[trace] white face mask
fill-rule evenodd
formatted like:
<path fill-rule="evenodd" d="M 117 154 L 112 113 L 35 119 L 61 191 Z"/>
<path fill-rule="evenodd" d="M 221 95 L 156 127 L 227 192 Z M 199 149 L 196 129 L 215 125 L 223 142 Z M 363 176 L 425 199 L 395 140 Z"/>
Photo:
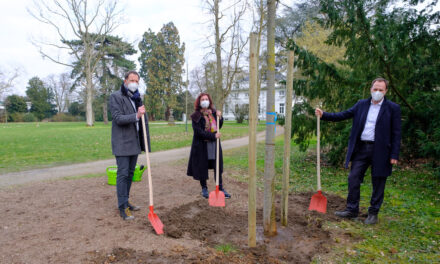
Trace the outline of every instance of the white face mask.
<path fill-rule="evenodd" d="M 384 94 L 383 93 L 379 91 L 374 91 L 376 92 L 371 92 L 372 99 L 377 102 L 382 100 L 384 96 Z"/>
<path fill-rule="evenodd" d="M 127 89 L 134 93 L 138 88 L 138 84 L 133 82 L 129 83 L 127 86 L 126 84 Z"/>
<path fill-rule="evenodd" d="M 200 102 L 200 106 L 205 109 L 208 108 L 210 103 L 209 100 L 205 100 Z"/>

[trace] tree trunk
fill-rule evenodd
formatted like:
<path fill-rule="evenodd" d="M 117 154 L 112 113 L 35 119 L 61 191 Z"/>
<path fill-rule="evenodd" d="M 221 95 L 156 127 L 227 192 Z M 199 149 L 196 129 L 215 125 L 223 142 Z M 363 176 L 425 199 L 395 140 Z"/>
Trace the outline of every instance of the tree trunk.
<path fill-rule="evenodd" d="M 274 140 L 275 136 L 275 115 L 276 117 L 274 101 L 275 103 L 275 22 L 276 0 L 267 0 L 268 11 L 267 32 L 267 65 L 268 69 L 267 74 L 267 83 L 266 126 L 265 166 L 264 173 L 264 195 L 263 218 L 263 222 L 264 234 L 268 236 L 272 236 L 277 234 L 277 230 L 275 218 L 275 205 L 274 201 L 275 195 L 275 169 L 274 164 L 275 142 Z"/>
<path fill-rule="evenodd" d="M 92 126 L 94 125 L 93 114 L 93 108 L 92 104 L 93 100 L 93 89 L 92 78 L 92 74 L 90 71 L 90 69 L 88 69 L 86 75 L 86 122 L 87 126 Z"/>
<path fill-rule="evenodd" d="M 108 117 L 107 102 L 107 97 L 103 104 L 103 120 L 105 125 L 109 124 L 108 123 Z"/>
<path fill-rule="evenodd" d="M 217 108 L 221 107 L 220 106 L 220 102 L 222 93 L 223 78 L 222 69 L 221 46 L 219 23 L 220 18 L 219 17 L 219 0 L 215 0 L 214 2 L 215 24 L 215 43 L 216 65 L 216 70 L 215 91 L 215 96 L 214 100 Z M 221 108 L 219 109 L 222 110 Z"/>
<path fill-rule="evenodd" d="M 260 51 L 261 42 L 262 30 L 263 32 L 264 16 L 265 12 L 264 11 L 264 7 L 263 0 L 260 0 L 260 18 L 258 34 L 258 38 L 256 54 L 257 58 L 257 66 L 259 65 Z M 257 102 L 259 102 L 259 98 L 261 89 L 261 73 L 259 69 L 257 68 L 258 73 L 257 78 Z"/>

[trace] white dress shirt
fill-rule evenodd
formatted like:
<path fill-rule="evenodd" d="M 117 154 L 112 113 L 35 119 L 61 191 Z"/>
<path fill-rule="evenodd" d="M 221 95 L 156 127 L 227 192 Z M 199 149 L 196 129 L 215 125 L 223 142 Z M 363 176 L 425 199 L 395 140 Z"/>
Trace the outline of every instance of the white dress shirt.
<path fill-rule="evenodd" d="M 373 101 L 371 101 L 366 121 L 364 129 L 361 135 L 361 140 L 364 141 L 374 141 L 375 139 L 375 128 L 378 115 L 384 99 L 383 99 L 378 103 L 373 105 Z"/>

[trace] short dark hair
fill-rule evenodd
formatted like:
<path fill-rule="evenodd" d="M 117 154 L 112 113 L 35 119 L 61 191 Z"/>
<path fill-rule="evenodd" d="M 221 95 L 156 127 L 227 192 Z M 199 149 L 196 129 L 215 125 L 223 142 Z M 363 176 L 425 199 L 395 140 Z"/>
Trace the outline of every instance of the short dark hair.
<path fill-rule="evenodd" d="M 388 84 L 389 84 L 388 80 L 384 79 L 386 78 L 379 77 L 375 79 L 374 79 L 371 84 L 371 88 L 373 86 L 375 82 L 385 82 L 386 86 L 386 89 L 388 89 Z"/>
<path fill-rule="evenodd" d="M 134 74 L 138 76 L 139 80 L 140 78 L 140 76 L 137 71 L 131 70 L 129 71 L 125 74 L 125 80 L 127 80 L 130 74 Z"/>

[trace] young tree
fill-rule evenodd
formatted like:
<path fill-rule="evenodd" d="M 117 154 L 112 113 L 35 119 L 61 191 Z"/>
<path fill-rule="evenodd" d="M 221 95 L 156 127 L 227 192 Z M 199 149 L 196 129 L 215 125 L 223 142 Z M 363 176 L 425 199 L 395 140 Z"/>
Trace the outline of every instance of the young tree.
<path fill-rule="evenodd" d="M 267 3 L 268 8 L 267 31 L 267 50 L 268 54 L 267 59 L 267 65 L 268 69 L 267 74 L 267 94 L 266 107 L 267 111 L 266 118 L 266 138 L 265 155 L 264 178 L 264 196 L 263 219 L 263 226 L 265 235 L 271 236 L 277 234 L 277 230 L 275 216 L 275 165 L 274 163 L 275 157 L 275 103 L 275 32 L 276 1 L 277 0 L 268 0 Z"/>
<path fill-rule="evenodd" d="M 101 49 L 94 48 L 104 41 L 106 36 L 112 32 L 119 24 L 119 19 L 121 12 L 117 9 L 117 0 L 98 0 L 95 5 L 91 5 L 92 1 L 86 0 L 48 0 L 36 2 L 33 10 L 28 10 L 31 15 L 36 19 L 41 22 L 52 27 L 60 40 L 60 43 L 47 43 L 40 41 L 37 44 L 43 57 L 59 64 L 74 68 L 76 65 L 52 55 L 45 49 L 50 48 L 56 48 L 63 51 L 67 51 L 77 61 L 81 61 L 81 70 L 85 80 L 86 96 L 86 122 L 88 126 L 93 126 L 93 109 L 92 104 L 94 95 L 93 76 L 98 66 L 98 63 L 104 54 L 104 45 L 100 45 Z M 73 45 L 70 40 L 73 35 L 77 41 L 82 43 L 81 47 Z"/>
<path fill-rule="evenodd" d="M 255 31 L 257 34 L 256 58 L 257 59 L 256 64 L 259 69 L 257 79 L 257 101 L 260 94 L 262 79 L 263 72 L 265 71 L 264 67 L 261 67 L 260 63 L 260 53 L 262 40 L 264 32 L 265 27 L 266 29 L 266 24 L 265 24 L 267 8 L 265 5 L 263 0 L 254 0 L 254 5 L 255 5 L 257 9 L 258 19 L 254 19 L 254 23 Z"/>

